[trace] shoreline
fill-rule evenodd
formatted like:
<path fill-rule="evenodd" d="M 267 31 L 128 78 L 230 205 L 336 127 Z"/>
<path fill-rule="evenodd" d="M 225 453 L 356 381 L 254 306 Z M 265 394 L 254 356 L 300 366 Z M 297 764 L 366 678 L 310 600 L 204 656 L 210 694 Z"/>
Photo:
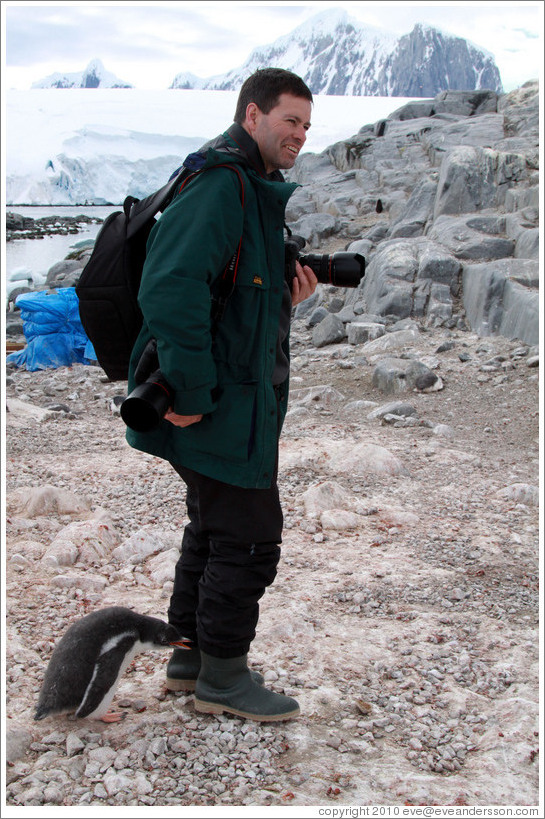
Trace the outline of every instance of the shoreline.
<path fill-rule="evenodd" d="M 82 230 L 78 225 L 99 224 L 105 221 L 103 217 L 94 217 L 83 214 L 73 216 L 51 215 L 35 218 L 17 213 L 9 210 L 6 214 L 6 242 L 18 239 L 40 239 L 47 235 L 56 235 L 77 234 Z"/>

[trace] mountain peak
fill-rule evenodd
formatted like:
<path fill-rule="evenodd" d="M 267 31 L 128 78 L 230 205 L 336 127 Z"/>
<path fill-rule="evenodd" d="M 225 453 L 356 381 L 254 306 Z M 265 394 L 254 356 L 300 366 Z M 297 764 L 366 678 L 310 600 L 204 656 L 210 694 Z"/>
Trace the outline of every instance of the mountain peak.
<path fill-rule="evenodd" d="M 132 88 L 132 85 L 119 79 L 112 73 L 107 71 L 99 58 L 93 58 L 82 72 L 66 73 L 62 73 L 56 72 L 32 84 L 32 88 Z"/>
<path fill-rule="evenodd" d="M 273 65 L 290 70 L 302 77 L 314 94 L 368 96 L 432 97 L 445 90 L 470 90 L 487 89 L 502 92 L 501 79 L 492 55 L 464 39 L 432 27 L 425 23 L 417 23 L 409 34 L 398 36 L 383 29 L 365 25 L 352 17 L 344 10 L 334 8 L 320 12 L 271 44 L 255 48 L 243 65 L 222 75 L 193 80 L 185 73 L 175 77 L 170 88 L 200 88 L 212 90 L 238 90 L 246 78 L 258 69 Z"/>

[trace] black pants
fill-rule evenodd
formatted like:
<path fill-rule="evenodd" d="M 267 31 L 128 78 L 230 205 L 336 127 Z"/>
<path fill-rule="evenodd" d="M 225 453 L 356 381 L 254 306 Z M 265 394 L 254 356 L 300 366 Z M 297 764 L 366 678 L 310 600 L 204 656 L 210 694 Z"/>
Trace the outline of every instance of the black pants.
<path fill-rule="evenodd" d="M 169 622 L 176 626 L 184 636 L 196 641 L 200 649 L 213 656 L 222 658 L 237 657 L 247 653 L 254 637 L 259 615 L 259 601 L 266 589 L 274 580 L 279 559 L 283 520 L 276 478 L 269 489 L 244 489 L 209 478 L 179 465 L 171 464 L 187 485 L 187 506 L 189 521 L 184 530 L 180 557 L 176 565 L 174 585 L 168 612 Z"/>

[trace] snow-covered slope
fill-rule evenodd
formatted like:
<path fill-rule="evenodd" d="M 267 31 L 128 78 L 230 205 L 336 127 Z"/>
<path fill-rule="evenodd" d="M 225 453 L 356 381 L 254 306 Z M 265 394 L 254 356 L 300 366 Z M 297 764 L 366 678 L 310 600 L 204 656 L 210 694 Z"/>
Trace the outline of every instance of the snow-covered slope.
<path fill-rule="evenodd" d="M 32 88 L 125 88 L 132 88 L 132 85 L 119 79 L 112 73 L 106 70 L 99 59 L 93 59 L 82 72 L 68 73 L 54 73 L 32 84 Z"/>
<path fill-rule="evenodd" d="M 245 79 L 258 68 L 273 66 L 289 69 L 301 76 L 315 94 L 385 96 L 417 96 L 432 97 L 444 90 L 473 90 L 481 88 L 502 92 L 501 79 L 492 55 L 468 41 L 423 24 L 417 24 L 409 34 L 398 37 L 384 30 L 365 26 L 342 10 L 332 9 L 318 14 L 272 44 L 255 49 L 242 67 L 203 80 L 198 78 L 193 81 L 187 73 L 176 75 L 171 88 L 195 88 L 237 90 Z"/>
<path fill-rule="evenodd" d="M 128 194 L 141 198 L 160 187 L 188 154 L 227 128 L 232 121 L 238 92 L 177 90 L 145 91 L 136 89 L 129 91 L 99 88 L 92 95 L 83 89 L 10 91 L 6 95 L 6 204 L 59 205 L 121 203 Z M 327 96 L 317 95 L 315 99 L 311 127 L 305 149 L 316 154 L 335 142 L 352 136 L 363 126 L 387 116 L 405 101 L 398 98 Z"/>

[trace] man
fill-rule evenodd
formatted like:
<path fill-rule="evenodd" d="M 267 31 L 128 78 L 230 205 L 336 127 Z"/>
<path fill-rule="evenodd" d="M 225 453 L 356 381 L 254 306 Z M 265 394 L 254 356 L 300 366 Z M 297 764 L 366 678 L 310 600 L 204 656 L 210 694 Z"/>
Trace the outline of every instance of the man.
<path fill-rule="evenodd" d="M 190 652 L 176 649 L 167 667 L 167 686 L 172 690 L 195 690 L 195 709 L 209 713 L 232 713 L 258 721 L 287 720 L 299 714 L 295 699 L 267 690 L 260 675 L 248 668 L 247 656 L 259 616 L 259 600 L 276 575 L 283 522 L 277 483 L 278 440 L 287 405 L 289 362 L 288 338 L 291 307 L 313 294 L 317 280 L 311 268 L 297 264 L 291 294 L 284 277 L 284 217 L 286 204 L 296 185 L 285 183 L 279 169 L 291 168 L 304 144 L 311 117 L 312 93 L 298 76 L 282 69 L 263 69 L 252 75 L 241 88 L 233 125 L 220 137 L 187 159 L 185 165 L 203 167 L 181 190 L 150 234 L 139 299 L 145 322 L 133 353 L 129 388 L 134 385 L 134 368 L 148 342 L 155 337 L 161 372 L 174 391 L 173 405 L 158 429 L 150 433 L 126 432 L 130 445 L 169 460 L 186 484 L 188 515 L 169 608 L 169 621 L 195 642 Z M 224 271 L 238 254 L 236 282 L 219 321 L 211 321 L 211 309 L 220 290 Z"/>

